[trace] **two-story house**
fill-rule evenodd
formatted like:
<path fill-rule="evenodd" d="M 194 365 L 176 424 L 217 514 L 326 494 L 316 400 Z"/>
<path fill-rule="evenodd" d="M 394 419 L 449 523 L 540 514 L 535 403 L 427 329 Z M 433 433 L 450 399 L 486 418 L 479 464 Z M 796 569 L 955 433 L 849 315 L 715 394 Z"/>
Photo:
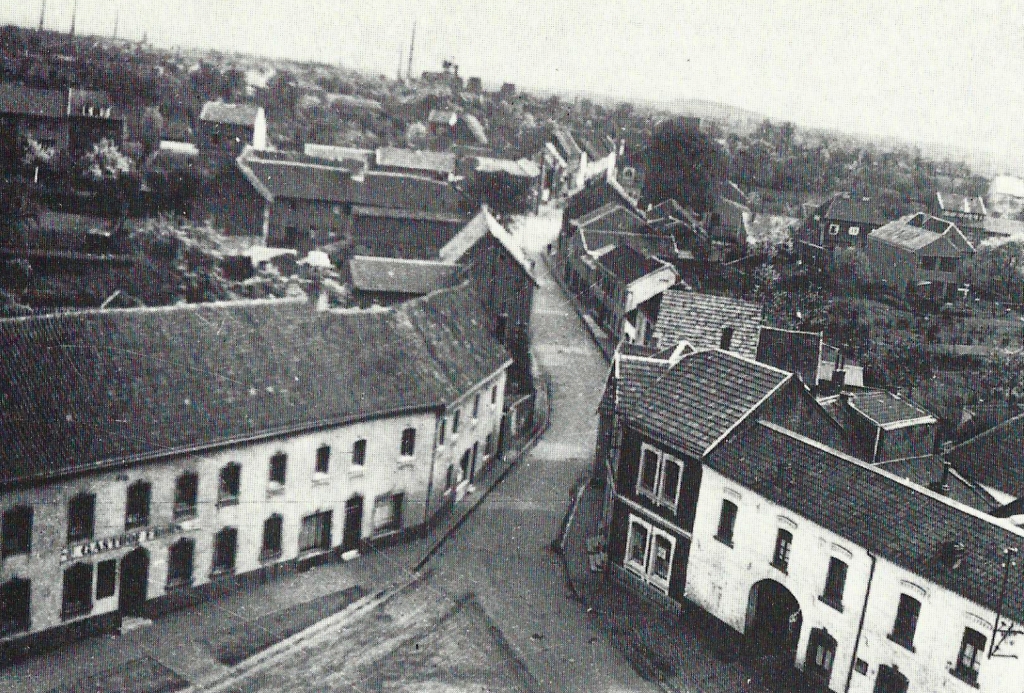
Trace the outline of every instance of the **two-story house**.
<path fill-rule="evenodd" d="M 197 146 L 202 155 L 215 158 L 235 158 L 248 146 L 256 150 L 265 150 L 267 146 L 267 124 L 264 108 L 255 105 L 227 103 L 219 101 L 212 101 L 204 104 L 197 121 Z"/>
<path fill-rule="evenodd" d="M 812 689 L 842 692 L 904 693 L 919 690 L 1015 692 L 1024 674 L 1019 640 L 1013 636 L 1024 620 L 1024 579 L 1015 558 L 1024 546 L 1024 534 L 1009 523 L 841 452 L 761 416 L 755 422 L 721 444 L 705 458 L 690 542 L 685 598 L 712 614 L 724 637 L 731 633 L 743 656 L 776 662 L 780 674 L 796 668 Z"/>
<path fill-rule="evenodd" d="M 889 223 L 868 234 L 865 250 L 870 264 L 873 281 L 887 287 L 901 297 L 913 296 L 945 301 L 954 297 L 960 284 L 967 260 L 973 252 L 973 247 L 954 224 L 923 213 L 917 213 Z"/>
<path fill-rule="evenodd" d="M 466 285 L 437 292 L 390 310 L 320 310 L 305 300 L 252 301 L 48 315 L 0 321 L 0 334 L 9 356 L 0 362 L 0 427 L 5 433 L 0 463 L 0 659 L 117 627 L 125 615 L 153 615 L 241 584 L 351 554 L 368 541 L 387 541 L 420 528 L 451 506 L 444 421 L 462 410 L 467 420 L 458 439 L 482 467 L 497 452 L 508 354 L 488 333 L 481 306 Z"/>
<path fill-rule="evenodd" d="M 988 212 L 984 200 L 981 196 L 970 196 L 954 193 L 936 191 L 931 207 L 933 215 L 947 220 L 957 225 L 962 230 L 974 233 L 980 233 L 984 228 Z"/>
<path fill-rule="evenodd" d="M 72 88 L 63 90 L 31 88 L 15 84 L 1 84 L 0 89 L 0 136 L 11 138 L 30 137 L 46 147 L 77 156 L 88 151 L 95 144 L 106 138 L 119 148 L 123 145 L 125 123 L 123 114 L 105 92 Z"/>
<path fill-rule="evenodd" d="M 873 199 L 848 193 L 839 193 L 812 209 L 808 217 L 795 233 L 795 239 L 805 257 L 822 260 L 828 260 L 836 249 L 852 247 L 865 248 L 868 234 L 887 223 L 887 219 Z"/>
<path fill-rule="evenodd" d="M 605 514 L 609 568 L 614 578 L 634 587 L 670 609 L 680 608 L 687 585 L 688 558 L 706 459 L 720 446 L 761 417 L 778 422 L 835 445 L 843 446 L 843 433 L 837 422 L 830 418 L 794 375 L 720 349 L 693 351 L 683 347 L 648 355 L 623 350 L 615 355 L 600 410 L 595 475 L 603 475 L 606 481 Z"/>

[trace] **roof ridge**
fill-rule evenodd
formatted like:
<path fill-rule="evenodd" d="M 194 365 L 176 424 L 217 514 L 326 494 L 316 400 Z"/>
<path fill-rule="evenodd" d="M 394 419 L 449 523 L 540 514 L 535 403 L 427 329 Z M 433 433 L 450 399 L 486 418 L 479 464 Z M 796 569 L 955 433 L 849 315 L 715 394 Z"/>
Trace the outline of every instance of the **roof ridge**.
<path fill-rule="evenodd" d="M 447 261 L 415 258 L 400 258 L 357 254 L 352 256 L 351 260 L 357 260 L 392 263 L 399 264 L 417 264 L 427 266 L 436 266 L 457 267 L 459 263 L 452 263 Z"/>
<path fill-rule="evenodd" d="M 1024 530 L 990 515 L 926 487 L 903 478 L 894 473 L 876 466 L 777 424 L 760 418 L 757 424 L 851 463 L 861 468 L 889 479 L 921 495 L 943 503 L 955 510 L 961 511 L 1018 537 L 1024 540 Z"/>
<path fill-rule="evenodd" d="M 307 303 L 307 298 L 294 296 L 286 296 L 281 298 L 239 299 L 233 299 L 221 301 L 187 303 L 183 302 L 168 305 L 103 308 L 65 309 L 47 313 L 0 318 L 0 325 L 16 322 L 41 321 L 51 319 L 101 314 L 152 313 L 179 310 L 196 310 L 207 307 L 224 308 L 239 306 L 282 305 Z"/>
<path fill-rule="evenodd" d="M 1001 429 L 1006 428 L 1015 423 L 1019 420 L 1024 419 L 1024 411 L 996 425 L 953 447 L 950 452 L 962 449 L 971 444 L 979 440 L 995 433 Z"/>

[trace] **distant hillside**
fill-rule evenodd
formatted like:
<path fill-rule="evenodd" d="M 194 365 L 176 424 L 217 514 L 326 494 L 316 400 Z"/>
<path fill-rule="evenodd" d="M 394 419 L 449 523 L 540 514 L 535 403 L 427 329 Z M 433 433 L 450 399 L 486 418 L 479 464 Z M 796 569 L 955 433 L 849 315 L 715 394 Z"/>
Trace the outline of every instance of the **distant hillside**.
<path fill-rule="evenodd" d="M 659 107 L 670 112 L 698 117 L 719 122 L 741 125 L 751 125 L 759 123 L 767 118 L 765 114 L 727 104 L 705 99 L 684 98 L 658 104 Z"/>

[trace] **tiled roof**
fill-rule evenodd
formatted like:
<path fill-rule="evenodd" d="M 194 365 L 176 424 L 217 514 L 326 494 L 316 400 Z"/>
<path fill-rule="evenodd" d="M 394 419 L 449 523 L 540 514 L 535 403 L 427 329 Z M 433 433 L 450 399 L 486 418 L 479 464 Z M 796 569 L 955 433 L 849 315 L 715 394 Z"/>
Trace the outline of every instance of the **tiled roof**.
<path fill-rule="evenodd" d="M 936 233 L 950 241 L 956 248 L 969 252 L 974 252 L 974 247 L 955 223 L 947 219 L 933 216 L 924 212 L 919 212 L 902 217 L 898 220 L 908 225 L 924 229 Z"/>
<path fill-rule="evenodd" d="M 262 108 L 254 105 L 246 104 L 237 104 L 213 101 L 204 103 L 199 120 L 218 123 L 253 126 L 257 119 Z"/>
<path fill-rule="evenodd" d="M 351 258 L 349 266 L 353 287 L 358 291 L 407 293 L 412 294 L 426 294 L 439 289 L 454 286 L 458 279 L 458 266 L 437 261 L 400 259 L 358 255 Z"/>
<path fill-rule="evenodd" d="M 660 345 L 688 341 L 697 348 L 719 348 L 723 327 L 730 327 L 734 330 L 729 350 L 752 359 L 756 357 L 763 308 L 758 304 L 743 300 L 687 291 L 666 291 L 663 296 L 653 335 L 656 343 Z"/>
<path fill-rule="evenodd" d="M 357 192 L 359 184 L 351 178 L 355 168 L 349 165 L 336 164 L 296 162 L 269 160 L 264 158 L 247 158 L 243 156 L 238 159 L 239 167 L 249 180 L 262 186 L 261 192 L 267 192 L 273 200 L 278 198 L 335 202 L 348 202 L 358 196 Z"/>
<path fill-rule="evenodd" d="M 961 504 L 770 423 L 761 422 L 726 442 L 705 460 L 706 465 L 735 482 L 899 566 L 988 609 L 997 610 L 1004 573 L 1001 561 L 1003 549 L 1013 547 L 1024 553 L 1024 533 Z M 1024 621 L 1024 571 L 1010 571 L 1003 614 L 1018 623 Z M 957 568 L 943 558 L 952 542 L 961 542 L 965 553 Z"/>
<path fill-rule="evenodd" d="M 943 211 L 964 213 L 981 215 L 986 216 L 987 212 L 983 198 L 979 196 L 967 196 L 956 193 L 940 192 L 936 192 L 936 199 L 941 210 Z"/>
<path fill-rule="evenodd" d="M 674 365 L 667 361 L 640 357 L 620 356 L 617 361 L 616 411 L 626 416 L 631 425 L 641 431 L 658 438 L 692 456 L 701 457 L 770 395 L 793 376 L 772 367 L 739 357 L 729 352 L 713 349 L 684 354 Z"/>
<path fill-rule="evenodd" d="M 494 237 L 509 254 L 532 281 L 537 284 L 532 263 L 521 246 L 513 237 L 490 213 L 486 206 L 481 208 L 479 213 L 471 219 L 461 231 L 439 250 L 438 257 L 442 262 L 459 263 L 470 249 L 483 238 L 489 234 Z"/>
<path fill-rule="evenodd" d="M 760 330 L 756 356 L 757 360 L 798 375 L 807 387 L 816 386 L 822 347 L 822 333 L 788 330 L 763 325 Z"/>
<path fill-rule="evenodd" d="M 919 250 L 941 240 L 942 236 L 938 233 L 916 226 L 907 223 L 907 217 L 889 223 L 874 230 L 870 233 L 869 238 L 884 242 L 912 251 Z"/>
<path fill-rule="evenodd" d="M 305 301 L 277 300 L 60 314 L 0 321 L 0 337 L 9 357 L 0 361 L 0 429 L 4 434 L 0 456 L 0 483 L 86 470 L 99 466 L 169 454 L 392 412 L 437 407 L 462 395 L 467 381 L 477 383 L 509 360 L 502 347 L 489 336 L 469 288 L 458 286 L 412 302 L 399 310 L 314 311 Z"/>
<path fill-rule="evenodd" d="M 666 264 L 635 250 L 628 245 L 621 245 L 599 256 L 596 261 L 623 284 L 628 285 L 654 272 L 667 267 Z"/>
<path fill-rule="evenodd" d="M 824 207 L 822 215 L 825 220 L 840 221 L 879 226 L 884 224 L 888 221 L 880 211 L 872 199 L 854 196 L 846 193 L 842 193 L 833 197 Z"/>
<path fill-rule="evenodd" d="M 454 172 L 456 165 L 456 156 L 453 154 L 421 150 L 416 150 L 393 147 L 382 147 L 376 150 L 376 164 L 381 167 L 393 167 L 449 174 Z"/>
<path fill-rule="evenodd" d="M 576 141 L 568 130 L 561 126 L 554 127 L 553 135 L 557 144 L 561 148 L 561 153 L 566 159 L 572 163 L 578 162 L 582 154 L 582 151 Z"/>
<path fill-rule="evenodd" d="M 63 118 L 67 112 L 67 92 L 60 90 L 38 89 L 15 84 L 0 84 L 0 113 L 38 116 L 54 118 Z"/>
<path fill-rule="evenodd" d="M 973 481 L 1018 498 L 1024 497 L 1024 415 L 1019 415 L 955 447 L 946 457 L 956 469 Z"/>
<path fill-rule="evenodd" d="M 870 421 L 884 428 L 891 427 L 897 427 L 915 421 L 926 419 L 933 423 L 937 422 L 935 417 L 924 409 L 919 407 L 908 400 L 883 390 L 873 390 L 863 392 L 851 393 L 848 398 L 851 406 Z"/>

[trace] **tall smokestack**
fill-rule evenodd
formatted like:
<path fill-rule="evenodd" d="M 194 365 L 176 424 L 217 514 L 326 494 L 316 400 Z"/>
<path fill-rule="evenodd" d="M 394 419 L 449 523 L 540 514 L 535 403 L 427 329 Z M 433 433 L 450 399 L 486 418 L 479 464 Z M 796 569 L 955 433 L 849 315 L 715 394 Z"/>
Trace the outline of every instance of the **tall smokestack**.
<path fill-rule="evenodd" d="M 46 8 L 46 0 L 42 0 L 40 15 L 39 24 L 38 30 L 41 31 L 44 29 L 44 23 Z"/>
<path fill-rule="evenodd" d="M 414 51 L 416 30 L 416 22 L 414 21 L 411 38 L 410 47 L 408 58 L 407 77 L 410 81 L 412 78 L 412 71 Z"/>
<path fill-rule="evenodd" d="M 113 38 L 116 39 L 118 38 L 119 24 L 121 5 L 120 0 L 118 0 L 116 7 L 116 11 L 113 32 Z"/>
<path fill-rule="evenodd" d="M 78 0 L 75 0 L 73 7 L 70 30 L 69 35 L 73 37 L 75 36 L 78 2 Z"/>

